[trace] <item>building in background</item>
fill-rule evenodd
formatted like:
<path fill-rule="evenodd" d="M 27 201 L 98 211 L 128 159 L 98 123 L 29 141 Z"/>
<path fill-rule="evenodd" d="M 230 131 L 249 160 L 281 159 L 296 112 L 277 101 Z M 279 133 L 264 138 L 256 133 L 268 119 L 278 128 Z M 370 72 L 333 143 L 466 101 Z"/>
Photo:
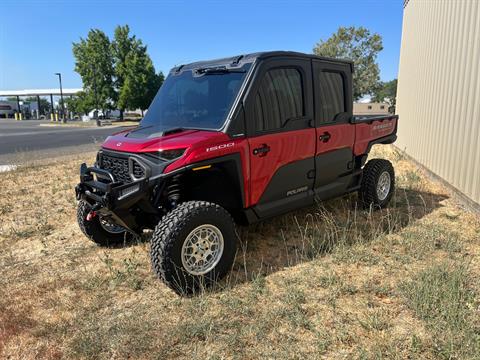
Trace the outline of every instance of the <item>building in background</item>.
<path fill-rule="evenodd" d="M 411 0 L 404 2 L 404 13 L 397 96 L 397 112 L 400 116 L 397 145 L 415 159 L 475 202 L 480 204 L 480 1 L 433 1 Z"/>
<path fill-rule="evenodd" d="M 386 103 L 354 103 L 353 106 L 353 115 L 360 116 L 368 116 L 383 115 L 387 115 L 389 112 L 389 105 Z"/>

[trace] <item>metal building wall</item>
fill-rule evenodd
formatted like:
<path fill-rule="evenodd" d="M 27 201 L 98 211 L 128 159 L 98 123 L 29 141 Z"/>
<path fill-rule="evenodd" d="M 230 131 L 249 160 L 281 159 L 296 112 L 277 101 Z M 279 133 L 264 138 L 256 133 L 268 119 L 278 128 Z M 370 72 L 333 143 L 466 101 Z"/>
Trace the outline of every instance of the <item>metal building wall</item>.
<path fill-rule="evenodd" d="M 480 204 L 480 0 L 411 0 L 405 2 L 397 97 L 397 112 L 400 116 L 397 145 L 418 161 L 476 202 Z"/>

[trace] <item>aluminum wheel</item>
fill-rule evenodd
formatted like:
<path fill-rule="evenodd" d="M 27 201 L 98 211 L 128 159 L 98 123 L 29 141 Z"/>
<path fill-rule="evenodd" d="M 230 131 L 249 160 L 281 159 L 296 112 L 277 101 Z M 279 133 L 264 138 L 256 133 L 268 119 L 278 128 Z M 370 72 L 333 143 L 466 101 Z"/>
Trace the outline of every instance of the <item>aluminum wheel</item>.
<path fill-rule="evenodd" d="M 125 232 L 125 228 L 113 223 L 108 219 L 102 216 L 99 216 L 99 221 L 102 228 L 106 231 L 113 234 L 117 234 Z"/>
<path fill-rule="evenodd" d="M 377 196 L 380 201 L 382 201 L 386 199 L 390 191 L 391 185 L 391 179 L 390 174 L 388 171 L 384 171 L 379 177 L 377 184 L 376 190 Z"/>
<path fill-rule="evenodd" d="M 222 233 L 215 225 L 205 224 L 199 226 L 190 232 L 183 244 L 181 252 L 181 256 L 182 264 L 186 271 L 193 275 L 203 275 L 213 270 L 220 260 L 223 254 L 224 248 L 224 239 Z"/>

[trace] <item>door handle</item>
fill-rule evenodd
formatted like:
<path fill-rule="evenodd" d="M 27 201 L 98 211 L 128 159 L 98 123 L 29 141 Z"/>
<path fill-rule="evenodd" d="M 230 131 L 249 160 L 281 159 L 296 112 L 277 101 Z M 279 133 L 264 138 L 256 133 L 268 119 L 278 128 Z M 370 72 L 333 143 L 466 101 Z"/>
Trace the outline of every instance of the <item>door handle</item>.
<path fill-rule="evenodd" d="M 331 137 L 331 134 L 328 132 L 327 132 L 323 133 L 323 134 L 319 136 L 319 140 L 325 143 L 329 141 Z"/>
<path fill-rule="evenodd" d="M 253 155 L 261 156 L 265 156 L 270 150 L 270 147 L 266 144 L 262 144 L 262 146 L 253 150 Z"/>

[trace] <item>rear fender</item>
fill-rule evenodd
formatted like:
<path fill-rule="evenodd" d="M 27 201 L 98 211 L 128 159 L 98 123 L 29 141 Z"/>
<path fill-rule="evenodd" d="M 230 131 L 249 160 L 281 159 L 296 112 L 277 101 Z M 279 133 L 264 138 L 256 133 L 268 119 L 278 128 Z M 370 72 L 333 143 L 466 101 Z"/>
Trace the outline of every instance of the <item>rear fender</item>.
<path fill-rule="evenodd" d="M 389 144 L 395 142 L 397 137 L 398 117 L 397 115 L 374 118 L 367 118 L 353 121 L 355 128 L 355 139 L 354 154 L 357 156 L 368 154 L 374 144 Z"/>

